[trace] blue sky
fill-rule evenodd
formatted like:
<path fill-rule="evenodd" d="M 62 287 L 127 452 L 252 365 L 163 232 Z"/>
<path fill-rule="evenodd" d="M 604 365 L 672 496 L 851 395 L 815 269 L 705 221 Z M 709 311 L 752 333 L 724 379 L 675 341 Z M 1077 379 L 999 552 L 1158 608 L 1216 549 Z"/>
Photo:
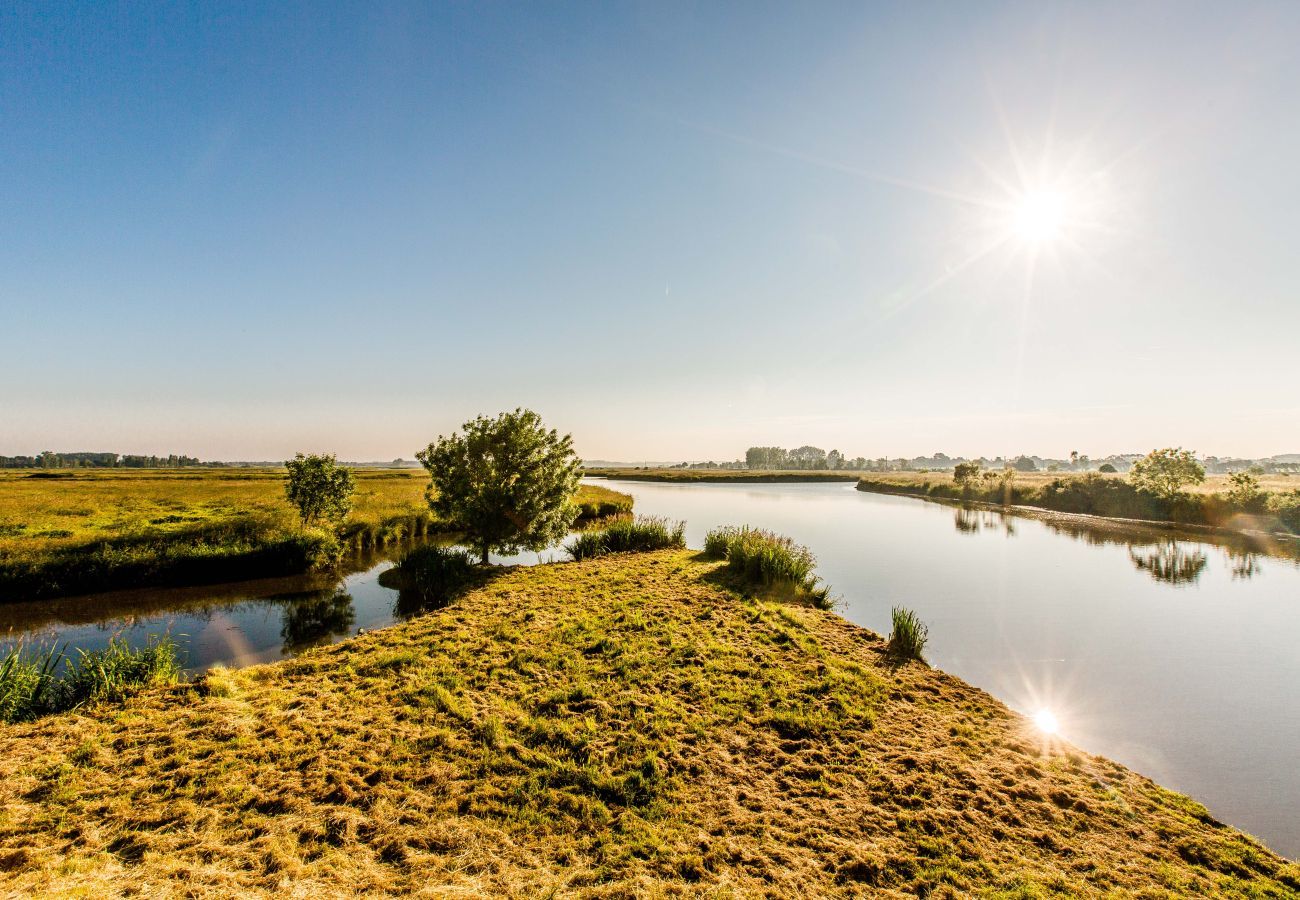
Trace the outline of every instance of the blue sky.
<path fill-rule="evenodd" d="M 543 4 L 6 5 L 0 17 L 0 454 L 72 449 L 192 453 L 208 458 L 275 458 L 310 448 L 364 460 L 405 456 L 475 414 L 528 405 L 574 437 L 584 456 L 616 459 L 735 458 L 750 444 L 813 444 L 861 455 L 1122 452 L 1176 443 L 1223 455 L 1300 451 L 1299 353 L 1300 135 L 1300 4 Z M 1049 236 L 1022 232 L 1025 198 L 1060 199 Z"/>

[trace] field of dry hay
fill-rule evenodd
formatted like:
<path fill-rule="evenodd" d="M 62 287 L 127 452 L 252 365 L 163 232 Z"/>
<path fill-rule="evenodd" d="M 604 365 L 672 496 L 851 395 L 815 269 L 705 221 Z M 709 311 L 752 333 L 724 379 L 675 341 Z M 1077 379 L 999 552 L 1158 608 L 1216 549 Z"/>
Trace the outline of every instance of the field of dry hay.
<path fill-rule="evenodd" d="M 210 675 L 199 685 L 145 694 L 125 704 L 0 729 L 0 894 L 51 896 L 595 896 L 1172 896 L 1292 897 L 1300 893 L 1300 868 L 1210 817 L 1201 806 L 1113 763 L 1040 738 L 1024 720 L 978 689 L 919 664 L 890 665 L 880 638 L 828 612 L 740 596 L 717 564 L 685 550 L 509 570 L 444 610 L 282 663 Z"/>

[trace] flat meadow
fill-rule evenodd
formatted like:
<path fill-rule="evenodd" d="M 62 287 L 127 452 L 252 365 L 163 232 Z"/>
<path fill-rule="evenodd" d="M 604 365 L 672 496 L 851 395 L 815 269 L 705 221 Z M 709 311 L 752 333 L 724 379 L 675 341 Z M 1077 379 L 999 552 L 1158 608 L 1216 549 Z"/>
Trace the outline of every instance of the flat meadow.
<path fill-rule="evenodd" d="M 284 494 L 285 470 L 277 468 L 161 470 L 0 470 L 0 600 L 39 598 L 132 585 L 198 583 L 305 571 L 347 553 L 452 528 L 432 516 L 425 498 L 429 475 L 417 469 L 357 469 L 352 511 L 337 533 L 302 528 Z M 577 496 L 580 520 L 630 512 L 631 497 L 602 487 L 582 485 Z"/>

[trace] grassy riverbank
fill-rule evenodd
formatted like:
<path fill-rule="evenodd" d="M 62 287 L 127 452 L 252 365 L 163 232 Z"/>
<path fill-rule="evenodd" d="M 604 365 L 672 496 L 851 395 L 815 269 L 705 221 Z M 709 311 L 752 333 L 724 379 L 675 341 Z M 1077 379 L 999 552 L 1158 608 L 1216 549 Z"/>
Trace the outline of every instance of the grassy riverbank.
<path fill-rule="evenodd" d="M 210 675 L 197 686 L 152 689 L 125 703 L 0 728 L 0 893 L 103 896 L 133 893 L 260 896 L 405 893 L 469 896 L 810 896 L 903 895 L 1029 897 L 1096 895 L 1289 897 L 1300 891 L 1300 869 L 1213 818 L 1199 805 L 1117 765 L 1044 738 L 984 692 L 919 664 L 892 665 L 881 638 L 813 607 L 743 597 L 732 590 L 725 564 L 671 550 L 506 571 L 441 611 L 282 663 Z"/>
<path fill-rule="evenodd" d="M 982 480 L 973 485 L 958 485 L 949 472 L 924 473 L 875 473 L 861 476 L 856 488 L 869 492 L 907 495 L 933 499 L 959 501 L 963 500 L 1035 507 L 1057 512 L 1139 520 L 1209 526 L 1240 530 L 1300 533 L 1300 484 L 1291 479 L 1276 477 L 1267 481 L 1261 494 L 1246 505 L 1230 499 L 1226 477 L 1214 475 L 1173 502 L 1136 490 L 1122 475 L 1083 474 L 1017 473 L 1007 482 L 996 479 Z"/>
<path fill-rule="evenodd" d="M 199 583 L 298 573 L 326 564 L 346 553 L 373 548 L 448 528 L 432 516 L 424 497 L 429 479 L 423 470 L 358 470 L 353 512 L 337 533 L 300 528 L 295 511 L 284 501 L 284 469 L 118 470 L 36 474 L 26 470 L 0 471 L 0 600 L 34 599 L 132 586 Z M 577 497 L 581 520 L 631 511 L 631 497 L 601 487 L 583 485 Z"/>
<path fill-rule="evenodd" d="M 800 470 L 781 471 L 657 468 L 621 468 L 588 468 L 583 470 L 584 476 L 609 478 L 615 480 L 674 482 L 690 483 L 707 482 L 775 483 L 782 482 L 856 482 L 862 473 L 842 471 Z"/>

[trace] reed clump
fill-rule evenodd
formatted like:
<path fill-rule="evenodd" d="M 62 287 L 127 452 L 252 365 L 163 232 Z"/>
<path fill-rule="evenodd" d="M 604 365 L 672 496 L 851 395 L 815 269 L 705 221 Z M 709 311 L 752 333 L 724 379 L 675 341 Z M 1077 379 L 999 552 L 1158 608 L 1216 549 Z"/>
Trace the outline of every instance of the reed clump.
<path fill-rule="evenodd" d="M 27 721 L 49 714 L 68 711 L 90 704 L 121 700 L 143 687 L 176 683 L 182 674 L 175 643 L 168 635 L 151 639 L 144 647 L 132 648 L 119 638 L 112 639 L 106 648 L 96 651 L 77 651 L 76 657 L 66 655 L 66 646 L 29 649 L 22 645 L 14 646 L 0 661 L 0 721 L 8 723 Z"/>
<path fill-rule="evenodd" d="M 680 549 L 685 547 L 685 523 L 654 516 L 628 517 L 618 518 L 601 528 L 587 530 L 574 537 L 564 548 L 573 560 L 583 560 L 614 553 L 645 552 L 668 549 Z"/>
<path fill-rule="evenodd" d="M 887 647 L 889 654 L 899 660 L 914 660 L 924 662 L 923 652 L 928 639 L 928 628 L 918 617 L 914 611 L 903 607 L 894 607 L 891 611 L 892 628 Z"/>
<path fill-rule="evenodd" d="M 830 608 L 833 604 L 829 589 L 814 573 L 816 558 L 809 549 L 786 536 L 748 526 L 724 526 L 707 532 L 704 547 L 706 555 L 726 559 L 729 569 L 749 583 L 770 589 L 792 590 L 819 608 Z"/>

